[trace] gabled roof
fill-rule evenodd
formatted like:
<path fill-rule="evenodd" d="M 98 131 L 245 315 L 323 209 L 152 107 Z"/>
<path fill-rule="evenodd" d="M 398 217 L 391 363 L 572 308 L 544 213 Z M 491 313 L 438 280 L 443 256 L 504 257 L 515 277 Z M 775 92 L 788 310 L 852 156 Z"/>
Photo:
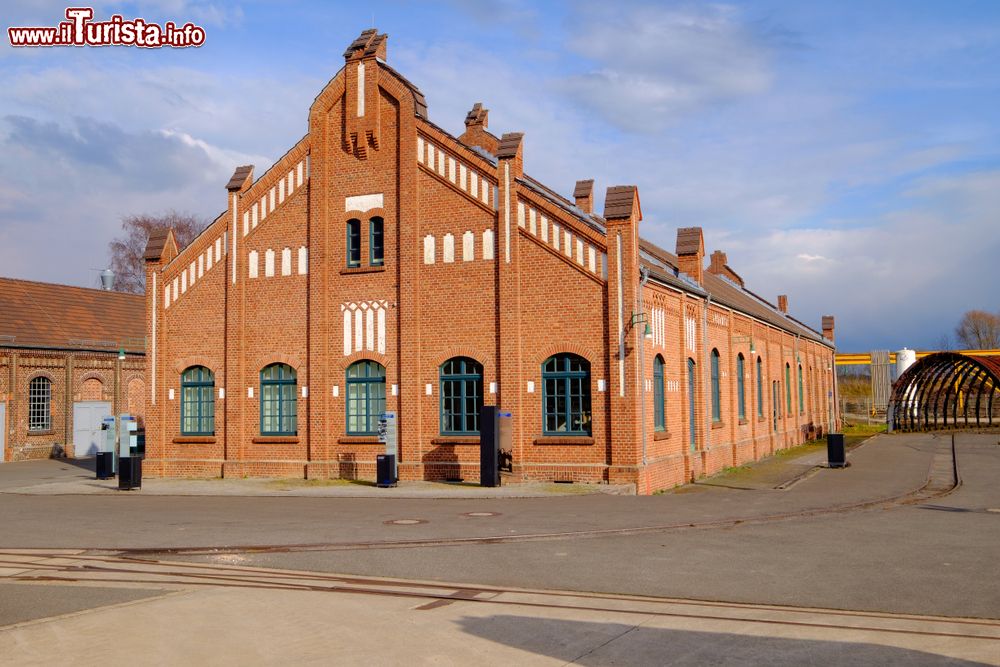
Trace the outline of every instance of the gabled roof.
<path fill-rule="evenodd" d="M 746 314 L 781 329 L 829 345 L 833 345 L 824 339 L 821 334 L 794 318 L 779 311 L 775 306 L 753 292 L 734 283 L 726 278 L 718 276 L 707 271 L 703 275 L 704 284 L 701 288 L 693 281 L 684 279 L 685 275 L 677 270 L 677 257 L 647 240 L 640 239 L 640 263 L 650 271 L 650 276 L 671 286 L 701 295 L 708 295 L 715 302 Z"/>
<path fill-rule="evenodd" d="M 117 351 L 121 346 L 130 352 L 144 353 L 145 347 L 145 297 L 140 295 L 6 278 L 0 278 L 0 346 L 52 349 Z"/>

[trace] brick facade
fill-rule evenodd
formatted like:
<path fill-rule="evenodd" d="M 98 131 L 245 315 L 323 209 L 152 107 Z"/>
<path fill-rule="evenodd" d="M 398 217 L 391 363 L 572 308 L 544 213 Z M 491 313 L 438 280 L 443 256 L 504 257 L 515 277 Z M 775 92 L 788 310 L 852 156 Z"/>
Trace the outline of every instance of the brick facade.
<path fill-rule="evenodd" d="M 147 254 L 147 474 L 173 476 L 374 477 L 375 456 L 384 450 L 374 435 L 349 434 L 347 369 L 357 361 L 376 361 L 384 370 L 385 409 L 398 413 L 399 471 L 403 479 L 477 479 L 478 435 L 443 435 L 440 369 L 452 357 L 470 358 L 482 367 L 482 399 L 514 413 L 511 479 L 634 483 L 643 494 L 789 447 L 829 423 L 833 342 L 789 317 L 711 268 L 691 278 L 676 270 L 682 264 L 703 266 L 703 248 L 690 251 L 687 234 L 680 259 L 640 239 L 640 193 L 631 186 L 609 188 L 604 216 L 592 215 L 592 184 L 579 185 L 573 203 L 524 174 L 529 143 L 519 134 L 491 135 L 487 110 L 478 104 L 469 114 L 460 140 L 428 121 L 423 95 L 386 63 L 386 37 L 366 30 L 345 53 L 345 66 L 316 98 L 309 112 L 309 133 L 256 181 L 251 168 L 239 167 L 228 185 L 227 210 L 187 247 L 178 250 L 171 235 L 151 239 Z M 582 433 L 544 433 L 542 366 L 553 354 L 575 354 L 589 363 L 590 410 Z M 277 362 L 294 368 L 297 421 L 293 433 L 261 435 L 261 370 Z M 197 436 L 181 433 L 181 373 L 198 365 L 213 373 L 214 433 Z M 804 410 L 783 411 L 777 420 L 771 412 L 771 380 L 782 383 L 785 362 L 804 366 Z M 653 363 L 657 353 L 664 359 L 665 431 L 654 424 Z M 721 419 L 710 419 L 710 350 L 719 350 Z M 746 360 L 746 416 L 738 420 L 735 358 L 741 352 Z M 688 358 L 695 360 L 694 447 L 689 442 Z M 372 219 L 383 220 L 384 262 L 372 264 Z M 347 253 L 350 220 L 358 220 L 360 263 L 352 267 Z M 763 418 L 757 415 L 756 356 L 766 374 Z"/>

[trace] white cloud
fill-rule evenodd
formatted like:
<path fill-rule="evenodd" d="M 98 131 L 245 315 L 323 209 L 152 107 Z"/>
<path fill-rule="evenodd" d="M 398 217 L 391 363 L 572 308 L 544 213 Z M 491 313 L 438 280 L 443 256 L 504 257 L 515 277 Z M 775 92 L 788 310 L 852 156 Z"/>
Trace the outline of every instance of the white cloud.
<path fill-rule="evenodd" d="M 768 90 L 774 78 L 771 63 L 771 47 L 762 36 L 753 32 L 735 8 L 723 4 L 681 7 L 657 5 L 632 7 L 603 4 L 586 4 L 572 26 L 571 49 L 595 64 L 591 70 L 568 77 L 562 86 L 570 96 L 601 114 L 611 123 L 630 130 L 652 132 L 664 127 L 683 115 L 714 104 L 759 94 Z"/>

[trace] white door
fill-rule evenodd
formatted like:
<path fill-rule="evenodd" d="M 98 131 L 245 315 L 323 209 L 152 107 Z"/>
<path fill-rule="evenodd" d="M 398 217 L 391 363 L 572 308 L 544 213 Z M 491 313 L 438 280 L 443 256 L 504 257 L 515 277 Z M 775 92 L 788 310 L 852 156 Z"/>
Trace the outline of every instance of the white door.
<path fill-rule="evenodd" d="M 6 402 L 0 402 L 0 463 L 5 462 L 6 423 L 5 420 L 6 406 Z"/>
<path fill-rule="evenodd" d="M 104 446 L 104 435 L 101 428 L 103 418 L 112 414 L 112 407 L 110 402 L 98 401 L 83 401 L 74 403 L 73 410 L 73 458 L 93 457 Z"/>

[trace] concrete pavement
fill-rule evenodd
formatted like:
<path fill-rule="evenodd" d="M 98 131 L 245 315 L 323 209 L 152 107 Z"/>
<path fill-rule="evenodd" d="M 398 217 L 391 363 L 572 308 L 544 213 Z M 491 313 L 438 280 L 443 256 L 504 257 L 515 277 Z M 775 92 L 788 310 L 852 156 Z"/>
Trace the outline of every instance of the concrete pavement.
<path fill-rule="evenodd" d="M 63 664 L 423 664 L 626 665 L 681 664 L 857 665 L 862 664 L 951 665 L 1000 664 L 1000 622 L 835 611 L 539 590 L 465 586 L 432 582 L 346 577 L 319 573 L 166 562 L 141 562 L 85 555 L 0 552 L 0 564 L 22 566 L 21 580 L 73 581 L 80 590 L 140 590 L 141 599 L 123 604 L 94 605 L 94 609 L 0 628 L 0 664 L 34 665 Z"/>

